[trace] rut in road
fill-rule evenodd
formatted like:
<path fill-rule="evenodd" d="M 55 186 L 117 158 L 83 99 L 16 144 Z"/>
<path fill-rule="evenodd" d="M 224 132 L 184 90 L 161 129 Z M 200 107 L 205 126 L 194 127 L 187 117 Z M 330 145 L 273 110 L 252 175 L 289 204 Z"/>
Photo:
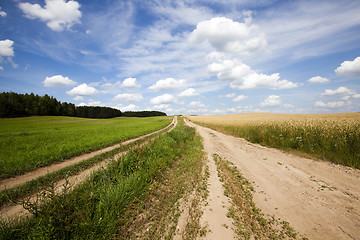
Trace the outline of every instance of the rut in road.
<path fill-rule="evenodd" d="M 128 152 L 126 151 L 116 154 L 113 158 L 107 159 L 98 163 L 87 169 L 73 176 L 66 178 L 69 184 L 72 188 L 79 184 L 88 178 L 93 172 L 105 167 L 110 161 L 117 160 Z M 173 130 L 176 126 L 178 122 L 175 115 L 171 124 L 164 128 L 154 132 L 127 141 L 92 153 L 90 154 L 95 154 L 90 157 L 89 154 L 85 154 L 87 158 L 81 160 L 83 161 L 92 157 L 112 150 L 136 141 L 153 135 L 167 129 L 166 132 Z M 15 219 L 19 217 L 29 216 L 31 214 L 26 210 L 24 209 L 22 204 L 17 204 L 17 205 L 2 207 L 0 210 L 0 215 L 2 219 L 6 219 L 10 220 Z M 66 181 L 65 179 L 61 179 L 63 180 L 58 181 L 54 184 L 56 187 L 56 192 L 59 193 L 61 192 Z M 37 194 L 32 195 L 34 196 L 29 197 L 30 201 L 35 201 Z M 149 141 L 147 141 L 138 146 L 139 147 L 145 145 Z M 78 163 L 79 161 L 75 159 L 77 161 L 73 161 L 71 165 Z M 45 172 L 44 176 L 50 172 Z M 61 170 L 57 169 L 56 171 Z"/>
<path fill-rule="evenodd" d="M 296 156 L 273 149 L 250 143 L 243 139 L 226 135 L 213 130 L 190 123 L 188 124 L 193 126 L 202 137 L 205 151 L 210 155 L 217 154 L 232 162 L 255 187 L 254 200 L 256 204 L 264 213 L 288 222 L 301 234 L 310 239 L 360 239 L 360 170 L 333 164 L 328 162 L 317 161 Z M 214 239 L 210 233 L 206 239 Z M 218 228 L 213 231 L 220 231 Z M 210 226 L 210 231 L 214 230 Z M 222 212 L 219 217 L 223 216 Z"/>

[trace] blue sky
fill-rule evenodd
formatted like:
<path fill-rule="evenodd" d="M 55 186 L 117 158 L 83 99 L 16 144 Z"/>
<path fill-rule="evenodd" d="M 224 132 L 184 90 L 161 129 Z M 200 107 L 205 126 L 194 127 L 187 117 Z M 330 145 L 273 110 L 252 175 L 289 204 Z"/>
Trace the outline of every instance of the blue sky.
<path fill-rule="evenodd" d="M 2 0 L 0 6 L 0 92 L 48 94 L 62 101 L 71 102 L 79 105 L 115 107 L 123 111 L 158 110 L 171 114 L 223 114 L 251 112 L 306 113 L 354 112 L 360 110 L 360 1 L 347 0 L 307 1 L 244 0 L 179 0 L 175 1 L 117 0 L 79 0 L 75 1 L 59 0 Z"/>

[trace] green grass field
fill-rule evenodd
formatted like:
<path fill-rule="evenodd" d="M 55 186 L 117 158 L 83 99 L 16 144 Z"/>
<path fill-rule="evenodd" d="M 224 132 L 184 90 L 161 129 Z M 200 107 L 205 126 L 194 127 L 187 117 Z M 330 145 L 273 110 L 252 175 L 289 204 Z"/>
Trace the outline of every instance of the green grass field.
<path fill-rule="evenodd" d="M 131 118 L 95 119 L 90 119 L 67 117 L 25 117 L 27 118 L 0 119 L 0 179 L 6 178 L 26 172 L 44 166 L 70 158 L 77 155 L 95 150 L 160 129 L 168 125 L 172 119 L 171 117 Z"/>
<path fill-rule="evenodd" d="M 185 126 L 181 120 L 179 125 L 172 131 L 158 137 L 145 146 L 131 151 L 122 157 L 118 161 L 114 161 L 104 169 L 94 173 L 90 179 L 77 187 L 74 191 L 70 191 L 65 194 L 55 194 L 51 188 L 44 194 L 39 194 L 41 205 L 29 205 L 25 204 L 34 215 L 32 218 L 10 223 L 0 220 L 0 239 L 136 239 L 172 239 L 175 233 L 178 219 L 181 213 L 177 204 L 179 199 L 194 191 L 201 192 L 198 188 L 207 186 L 198 185 L 202 180 L 204 162 L 202 149 L 201 138 L 195 134 L 195 130 Z M 187 228 L 188 239 L 194 239 L 197 233 L 199 216 L 191 216 L 195 219 Z"/>

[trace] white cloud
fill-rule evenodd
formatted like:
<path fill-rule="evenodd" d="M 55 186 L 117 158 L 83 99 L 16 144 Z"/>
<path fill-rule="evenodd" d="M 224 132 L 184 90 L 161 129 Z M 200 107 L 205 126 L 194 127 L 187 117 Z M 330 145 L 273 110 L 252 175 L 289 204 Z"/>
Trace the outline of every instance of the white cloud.
<path fill-rule="evenodd" d="M 136 78 L 127 78 L 122 82 L 121 86 L 124 88 L 129 89 L 134 89 L 142 87 L 140 86 L 142 85 L 138 84 Z"/>
<path fill-rule="evenodd" d="M 330 82 L 330 80 L 326 78 L 319 76 L 315 76 L 317 77 L 313 77 L 309 79 L 308 78 L 308 82 L 313 83 L 326 83 Z"/>
<path fill-rule="evenodd" d="M 0 16 L 5 17 L 7 15 L 6 12 L 1 10 L 2 8 L 1 6 L 0 8 Z"/>
<path fill-rule="evenodd" d="M 185 90 L 178 95 L 180 97 L 189 97 L 198 95 L 198 94 L 194 88 L 189 88 Z"/>
<path fill-rule="evenodd" d="M 150 86 L 149 89 L 155 91 L 163 91 L 172 90 L 184 87 L 186 82 L 186 81 L 182 79 L 180 80 L 176 80 L 173 78 L 165 78 L 167 79 L 162 79 L 157 81 L 154 85 Z"/>
<path fill-rule="evenodd" d="M 196 107 L 197 108 L 204 108 L 207 106 L 199 101 L 193 101 L 191 102 L 190 102 L 189 106 L 192 108 Z"/>
<path fill-rule="evenodd" d="M 355 94 L 354 93 L 353 98 L 360 98 L 360 94 Z"/>
<path fill-rule="evenodd" d="M 208 65 L 208 72 L 213 74 L 217 74 L 218 79 L 227 81 L 231 81 L 230 86 L 234 89 L 248 89 L 259 88 L 282 89 L 293 88 L 298 87 L 298 84 L 291 82 L 287 80 L 280 80 L 279 73 L 268 75 L 260 73 L 260 74 L 253 70 L 248 66 L 240 61 L 236 59 L 232 60 L 225 60 L 214 63 Z"/>
<path fill-rule="evenodd" d="M 131 104 L 129 105 L 124 107 L 120 107 L 120 110 L 123 111 L 135 111 L 139 109 L 139 107 L 133 104 Z"/>
<path fill-rule="evenodd" d="M 322 107 L 337 108 L 342 107 L 346 105 L 351 104 L 351 101 L 345 102 L 346 101 L 331 102 L 325 103 L 322 101 L 316 101 L 315 104 L 316 107 Z"/>
<path fill-rule="evenodd" d="M 209 20 L 198 23 L 196 29 L 191 33 L 189 38 L 190 42 L 201 43 L 206 41 L 210 43 L 218 51 L 232 53 L 244 54 L 247 55 L 252 54 L 262 49 L 267 45 L 266 39 L 264 33 L 260 33 L 256 35 L 252 33 L 256 26 L 251 25 L 251 18 L 249 15 L 244 24 L 225 17 L 216 17 Z"/>
<path fill-rule="evenodd" d="M 158 96 L 151 99 L 150 102 L 151 103 L 156 105 L 165 104 L 174 103 L 176 102 L 176 98 L 173 95 L 169 94 L 165 94 Z"/>
<path fill-rule="evenodd" d="M 161 105 L 156 105 L 152 108 L 159 110 L 164 110 L 169 108 L 171 106 L 168 104 L 159 104 Z"/>
<path fill-rule="evenodd" d="M 227 80 L 242 77 L 252 72 L 251 68 L 248 66 L 235 59 L 236 60 L 223 60 L 210 64 L 207 69 L 209 73 L 214 74 L 216 73 L 219 79 L 223 80 Z"/>
<path fill-rule="evenodd" d="M 247 99 L 248 97 L 243 95 L 239 95 L 239 96 L 233 98 L 232 100 L 233 102 L 237 102 Z"/>
<path fill-rule="evenodd" d="M 79 9 L 81 5 L 77 1 L 57 0 L 45 0 L 45 5 L 46 6 L 42 7 L 38 4 L 24 3 L 19 3 L 19 7 L 25 14 L 26 18 L 34 19 L 38 18 L 42 21 L 46 23 L 49 28 L 55 31 L 63 31 L 65 28 L 70 29 L 75 23 L 80 23 L 81 13 Z"/>
<path fill-rule="evenodd" d="M 0 70 L 3 71 L 5 69 L 1 66 L 0 65 Z"/>
<path fill-rule="evenodd" d="M 99 101 L 92 100 L 88 101 L 88 104 L 86 105 L 91 106 L 100 106 L 101 104 L 101 102 Z"/>
<path fill-rule="evenodd" d="M 43 83 L 45 87 L 65 87 L 72 86 L 76 84 L 76 82 L 72 80 L 67 77 L 63 77 L 62 75 L 57 75 L 50 77 L 46 77 Z"/>
<path fill-rule="evenodd" d="M 260 104 L 261 107 L 272 107 L 279 106 L 281 104 L 281 100 L 280 96 L 274 95 L 269 95 L 271 96 L 267 96 L 269 97 L 267 98 L 261 103 Z"/>
<path fill-rule="evenodd" d="M 82 96 L 77 96 L 74 98 L 72 98 L 76 101 L 83 101 L 84 99 L 84 97 Z"/>
<path fill-rule="evenodd" d="M 232 94 L 226 94 L 225 97 L 228 98 L 233 98 L 237 95 L 234 93 L 230 93 Z"/>
<path fill-rule="evenodd" d="M 291 104 L 283 104 L 283 107 L 288 108 L 296 108 Z"/>
<path fill-rule="evenodd" d="M 360 77 L 360 57 L 358 57 L 353 60 L 355 61 L 345 61 L 334 71 L 339 75 L 343 75 L 345 76 L 357 78 Z"/>
<path fill-rule="evenodd" d="M 270 75 L 255 73 L 257 72 L 252 72 L 252 73 L 245 76 L 241 79 L 236 79 L 236 80 L 232 82 L 230 86 L 235 89 L 244 89 L 261 88 L 280 89 L 296 88 L 299 85 L 287 80 L 279 80 L 280 78 L 279 73 L 275 73 Z"/>
<path fill-rule="evenodd" d="M 140 94 L 136 94 L 122 93 L 124 94 L 119 94 L 114 97 L 113 100 L 121 100 L 129 102 L 140 102 L 143 98 L 144 97 Z"/>
<path fill-rule="evenodd" d="M 349 89 L 345 87 L 340 87 L 334 90 L 328 89 L 324 90 L 326 91 L 321 95 L 325 96 L 342 95 L 351 95 L 357 93 L 353 90 Z"/>
<path fill-rule="evenodd" d="M 99 92 L 98 91 L 98 90 L 93 87 L 89 86 L 85 83 L 84 83 L 80 85 L 76 87 L 75 86 L 72 90 L 65 92 L 69 95 L 74 96 L 91 96 Z"/>
<path fill-rule="evenodd" d="M 11 40 L 7 39 L 5 40 L 0 40 L 0 58 L 3 57 L 10 57 L 14 56 L 13 46 L 14 42 Z"/>

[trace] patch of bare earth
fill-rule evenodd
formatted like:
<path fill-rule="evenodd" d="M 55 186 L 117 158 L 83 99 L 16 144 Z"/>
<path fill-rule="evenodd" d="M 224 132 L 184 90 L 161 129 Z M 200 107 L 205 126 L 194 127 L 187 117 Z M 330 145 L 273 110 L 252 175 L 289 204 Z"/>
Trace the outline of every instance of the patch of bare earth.
<path fill-rule="evenodd" d="M 255 192 L 253 193 L 255 205 L 268 215 L 268 219 L 274 218 L 283 220 L 289 223 L 295 230 L 309 239 L 360 239 L 360 170 L 350 168 L 326 162 L 299 157 L 277 150 L 250 143 L 243 139 L 230 136 L 190 123 L 204 139 L 204 148 L 207 153 L 212 155 L 217 153 L 234 164 L 243 176 L 253 184 Z M 217 226 L 213 225 L 212 220 L 208 218 L 209 226 L 209 231 L 206 238 L 211 239 L 213 234 L 219 234 L 218 239 L 231 239 L 234 235 L 230 221 L 223 225 L 225 211 L 219 209 L 228 204 L 226 200 L 217 201 L 223 190 L 213 182 L 209 187 L 209 196 L 215 194 L 209 200 L 209 204 L 214 201 L 219 211 L 217 214 L 211 213 L 210 208 L 204 212 L 204 217 L 212 215 L 212 219 L 219 222 Z M 214 167 L 210 172 L 210 176 L 216 174 Z M 228 225 L 229 229 L 218 227 Z"/>

